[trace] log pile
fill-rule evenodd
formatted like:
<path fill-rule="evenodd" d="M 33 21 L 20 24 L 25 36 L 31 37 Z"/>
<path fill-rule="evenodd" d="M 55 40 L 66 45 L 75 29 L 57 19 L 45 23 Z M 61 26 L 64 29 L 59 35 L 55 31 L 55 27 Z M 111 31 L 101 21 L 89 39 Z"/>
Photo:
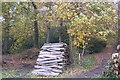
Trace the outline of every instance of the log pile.
<path fill-rule="evenodd" d="M 63 68 L 64 68 L 67 61 L 66 56 L 66 51 L 67 45 L 64 43 L 47 43 L 49 44 L 45 43 L 42 47 L 39 54 L 37 61 L 35 67 L 34 65 L 35 69 L 31 72 L 35 75 L 50 76 L 56 76 L 60 74 L 61 72 L 62 74 Z"/>
<path fill-rule="evenodd" d="M 120 77 L 120 44 L 119 47 L 117 45 L 117 52 L 112 54 L 112 58 L 113 62 L 112 68 L 113 72 L 116 76 L 116 77 Z"/>

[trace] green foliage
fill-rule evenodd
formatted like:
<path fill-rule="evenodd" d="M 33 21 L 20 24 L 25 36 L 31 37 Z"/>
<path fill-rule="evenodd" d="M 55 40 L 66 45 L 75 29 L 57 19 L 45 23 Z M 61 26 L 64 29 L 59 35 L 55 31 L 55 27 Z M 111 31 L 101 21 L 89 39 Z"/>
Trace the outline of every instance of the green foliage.
<path fill-rule="evenodd" d="M 12 70 L 8 71 L 3 71 L 2 74 L 2 78 L 15 78 L 16 76 L 16 71 L 15 70 Z"/>
<path fill-rule="evenodd" d="M 116 80 L 117 77 L 115 76 L 112 70 L 113 61 L 110 60 L 106 63 L 108 63 L 107 66 L 107 68 L 105 70 L 98 78 L 108 78 L 110 80 Z M 101 79 L 96 79 L 99 80 Z"/>
<path fill-rule="evenodd" d="M 33 47 L 35 45 L 33 44 L 34 42 L 32 37 L 29 37 L 22 46 L 23 49 L 28 49 Z"/>
<path fill-rule="evenodd" d="M 57 27 L 51 27 L 50 30 L 50 42 L 52 43 L 59 42 L 58 39 L 59 41 L 58 37 L 59 39 L 59 33 L 57 29 Z M 61 33 L 62 31 L 62 36 L 61 34 L 62 38 L 62 42 L 69 44 L 69 34 L 68 36 L 66 26 L 63 26 L 62 29 Z"/>
<path fill-rule="evenodd" d="M 67 34 L 67 26 L 63 26 L 62 29 L 62 36 L 61 34 L 62 38 L 62 42 L 67 43 L 69 46 L 69 34 Z"/>
<path fill-rule="evenodd" d="M 86 49 L 88 51 L 91 53 L 95 52 L 99 52 L 103 50 L 106 46 L 106 41 L 104 40 L 99 39 L 95 38 L 91 38 L 91 39 L 88 43 L 88 45 Z"/>
<path fill-rule="evenodd" d="M 58 36 L 59 34 L 56 27 L 51 27 L 50 32 L 50 41 L 51 43 L 60 42 L 58 40 Z"/>
<path fill-rule="evenodd" d="M 80 63 L 82 67 L 86 69 L 90 69 L 95 63 L 96 58 L 93 56 L 88 56 L 84 58 L 85 59 L 80 60 Z"/>
<path fill-rule="evenodd" d="M 68 12 L 67 14 L 69 14 L 68 19 L 69 17 L 70 23 L 71 24 L 69 29 L 68 30 L 68 34 L 73 38 L 73 42 L 75 46 L 78 46 L 83 45 L 81 46 L 84 50 L 86 48 L 86 44 L 90 44 L 88 43 L 90 38 L 91 37 L 107 40 L 107 36 L 109 35 L 110 36 L 111 34 L 115 34 L 116 30 L 114 30 L 118 27 L 116 27 L 117 19 L 118 16 L 115 14 L 117 14 L 117 10 L 115 9 L 113 5 L 115 4 L 109 3 L 100 2 L 94 3 L 95 2 L 91 3 L 81 3 L 73 5 L 74 3 L 72 4 L 71 2 L 70 6 L 73 6 L 68 10 L 74 13 L 72 14 Z M 99 50 L 96 48 L 93 49 L 97 52 Z M 80 11 L 76 11 L 77 8 Z M 101 47 L 100 49 L 102 49 L 102 47 L 103 46 L 98 46 Z M 103 45 L 104 47 L 104 44 L 102 41 Z M 83 6 L 84 4 L 86 6 Z M 96 43 L 95 47 L 97 45 Z M 99 44 L 98 41 L 97 43 Z M 80 6 L 81 4 L 82 6 Z"/>
<path fill-rule="evenodd" d="M 28 15 L 27 10 L 22 7 L 26 7 L 24 6 L 28 4 L 23 3 L 11 2 L 13 3 L 7 2 L 9 3 L 3 2 L 2 3 L 2 8 L 3 6 L 2 11 L 2 16 L 3 16 L 5 20 L 3 22 L 3 31 L 2 38 L 3 36 L 3 41 L 4 43 L 5 38 L 6 40 L 6 36 L 7 36 L 9 40 L 6 42 L 9 43 L 9 47 L 8 49 L 9 53 L 14 53 L 15 51 L 19 51 L 24 43 L 25 43 L 25 40 L 30 36 L 32 32 L 31 30 L 32 24 L 31 24 L 32 22 L 30 20 L 31 17 L 28 17 Z M 3 43 L 3 44 L 3 45 L 7 45 L 5 44 Z"/>
<path fill-rule="evenodd" d="M 104 78 L 116 78 L 116 76 L 112 73 L 114 72 L 104 72 L 101 77 Z"/>
<path fill-rule="evenodd" d="M 117 80 L 118 79 L 114 73 L 113 73 L 112 69 L 113 61 L 109 60 L 107 63 L 107 66 L 105 67 L 105 71 L 101 74 L 95 78 L 91 80 L 102 80 L 100 79 L 105 80 Z"/>
<path fill-rule="evenodd" d="M 2 32 L 3 32 L 2 36 L 3 42 L 5 41 L 7 32 L 8 32 L 9 40 L 9 51 L 10 53 L 14 53 L 15 51 L 19 51 L 24 46 L 28 46 L 28 48 L 32 47 L 34 42 L 31 39 L 30 41 L 31 36 L 35 39 L 32 39 L 37 41 L 35 42 L 39 42 L 37 40 L 42 40 L 38 43 L 41 47 L 46 40 L 45 40 L 47 29 L 45 28 L 49 25 L 47 24 L 50 23 L 51 33 L 50 32 L 51 37 L 50 42 L 58 42 L 58 33 L 59 31 L 62 32 L 62 41 L 66 43 L 69 43 L 70 37 L 72 38 L 70 43 L 74 43 L 75 46 L 80 46 L 78 45 L 82 44 L 82 48 L 85 48 L 85 45 L 83 44 L 87 43 L 88 45 L 89 37 L 95 37 L 106 40 L 106 36 L 113 34 L 115 30 L 117 19 L 116 10 L 113 3 L 98 2 L 96 3 L 77 3 L 71 2 L 73 3 L 67 2 L 69 3 L 63 3 L 59 1 L 56 3 L 38 3 L 34 3 L 38 9 L 41 9 L 41 7 L 46 6 L 47 8 L 47 10 L 42 12 L 43 11 L 40 12 L 36 10 L 33 10 L 33 6 L 32 3 L 26 2 L 27 3 L 21 2 L 20 3 L 16 2 L 8 3 L 2 2 L 2 15 L 5 19 L 3 22 L 3 28 Z M 60 27 L 60 24 L 62 20 L 62 25 L 63 25 L 61 30 L 54 30 L 54 26 L 58 27 L 56 28 Z M 35 30 L 34 23 L 35 21 L 38 22 L 38 29 Z M 34 37 L 36 32 L 40 32 L 36 34 L 37 35 L 36 39 Z M 13 11 L 10 14 L 9 10 Z M 37 37 L 41 36 L 40 37 L 40 38 Z"/>
<path fill-rule="evenodd" d="M 7 34 L 9 38 L 9 40 L 7 41 L 9 43 L 9 48 L 8 48 L 9 53 L 15 53 L 23 49 L 23 48 L 21 47 L 28 46 L 27 48 L 29 48 L 32 47 L 32 43 L 34 44 L 34 42 L 32 42 L 32 40 L 29 40 L 31 38 L 31 36 L 34 37 L 34 30 L 33 29 L 34 29 L 33 23 L 34 24 L 35 19 L 34 19 L 34 13 L 36 12 L 32 9 L 33 6 L 32 6 L 32 4 L 28 2 L 28 3 L 27 2 L 25 3 L 23 2 L 18 3 L 18 2 L 7 2 L 7 3 L 6 2 L 2 2 L 2 6 L 3 8 L 2 8 L 2 15 L 4 17 L 5 20 L 3 21 L 3 31 L 2 32 L 4 33 L 2 35 L 3 42 L 5 41 L 6 37 Z M 38 15 L 36 16 L 37 18 L 36 20 L 40 19 L 40 17 L 41 15 Z M 39 3 L 35 3 L 37 5 L 38 8 L 38 6 L 41 7 L 40 5 L 41 5 L 42 3 L 40 4 Z M 32 42 L 31 44 L 30 43 L 28 43 L 29 41 Z M 3 47 L 4 45 L 7 45 L 3 43 Z M 6 31 L 6 28 L 7 28 L 7 31 Z M 11 10 L 11 12 L 9 10 Z M 28 41 L 28 42 L 25 41 Z M 37 36 L 37 37 L 39 37 Z M 25 45 L 23 46 L 23 45 Z M 39 5 L 38 5 L 39 4 Z M 40 25 L 40 24 L 39 24 Z M 37 29 L 38 30 L 38 29 Z"/>

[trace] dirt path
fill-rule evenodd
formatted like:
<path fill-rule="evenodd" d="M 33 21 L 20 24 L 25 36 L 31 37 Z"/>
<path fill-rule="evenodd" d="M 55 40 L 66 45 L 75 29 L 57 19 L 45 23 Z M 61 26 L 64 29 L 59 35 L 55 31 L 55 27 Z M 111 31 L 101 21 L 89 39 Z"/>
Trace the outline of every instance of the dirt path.
<path fill-rule="evenodd" d="M 3 61 L 5 61 L 3 67 L 4 68 L 8 68 L 7 70 L 10 71 L 11 69 L 15 70 L 15 77 L 28 77 L 30 76 L 26 76 L 34 67 L 34 65 L 36 61 L 37 55 L 38 57 L 38 51 L 40 50 L 29 49 L 31 50 L 24 51 L 20 54 L 12 55 L 3 56 L 2 59 L 3 57 Z M 67 77 L 70 78 L 86 78 L 95 77 L 97 75 L 101 74 L 103 70 L 104 71 L 105 71 L 105 67 L 109 59 L 111 59 L 111 55 L 114 50 L 114 47 L 112 46 L 107 46 L 101 53 L 97 53 L 91 54 L 91 55 L 96 57 L 96 61 L 95 66 L 93 66 L 91 70 L 87 71 L 82 71 L 75 73 L 71 75 L 66 76 L 67 79 Z M 31 57 L 32 55 L 32 59 Z M 6 73 L 6 69 L 5 70 Z"/>
<path fill-rule="evenodd" d="M 2 66 L 3 70 L 2 68 L 2 73 L 8 76 L 9 77 L 14 77 L 19 78 L 30 77 L 26 75 L 30 72 L 32 72 L 30 71 L 34 69 L 34 65 L 38 56 L 39 49 L 32 48 L 34 49 L 29 49 L 17 54 L 16 52 L 16 54 L 4 55 L 2 57 Z"/>
<path fill-rule="evenodd" d="M 90 78 L 95 77 L 99 75 L 104 71 L 106 70 L 106 68 L 108 60 L 112 59 L 111 58 L 111 54 L 113 53 L 114 49 L 114 47 L 112 46 L 107 46 L 102 52 L 98 53 L 91 54 L 96 57 L 96 62 L 94 67 L 92 67 L 94 68 L 90 70 L 85 72 L 82 72 L 71 75 L 67 76 L 70 78 Z"/>

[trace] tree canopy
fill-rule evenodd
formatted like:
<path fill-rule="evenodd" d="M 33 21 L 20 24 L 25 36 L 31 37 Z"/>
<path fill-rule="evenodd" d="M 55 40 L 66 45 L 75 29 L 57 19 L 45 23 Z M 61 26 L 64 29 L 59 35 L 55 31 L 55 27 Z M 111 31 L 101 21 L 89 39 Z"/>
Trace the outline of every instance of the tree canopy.
<path fill-rule="evenodd" d="M 50 35 L 49 30 L 50 29 L 54 26 L 56 27 L 58 32 L 59 32 L 59 42 L 62 42 L 63 37 L 62 36 L 64 32 L 64 29 L 68 32 L 64 35 L 69 35 L 69 38 L 73 40 L 71 40 L 71 45 L 72 43 L 76 46 L 80 46 L 83 48 L 85 48 L 91 38 L 96 38 L 106 40 L 109 35 L 115 34 L 116 30 L 117 22 L 118 18 L 117 13 L 117 8 L 116 8 L 114 3 L 110 2 L 88 2 L 84 3 L 80 2 L 63 2 L 57 1 L 59 2 L 46 2 L 48 3 L 40 2 L 9 2 L 11 3 L 2 2 L 2 16 L 4 19 L 2 23 L 3 23 L 3 35 L 2 33 L 3 39 L 3 51 L 9 50 L 7 51 L 9 52 L 13 52 L 17 50 L 21 49 L 22 46 L 28 42 L 29 41 L 27 40 L 32 41 L 28 43 L 33 43 L 32 46 L 39 48 L 39 46 L 43 44 L 46 40 L 45 40 L 47 36 L 47 42 L 49 42 Z M 47 34 L 48 36 L 45 35 Z"/>

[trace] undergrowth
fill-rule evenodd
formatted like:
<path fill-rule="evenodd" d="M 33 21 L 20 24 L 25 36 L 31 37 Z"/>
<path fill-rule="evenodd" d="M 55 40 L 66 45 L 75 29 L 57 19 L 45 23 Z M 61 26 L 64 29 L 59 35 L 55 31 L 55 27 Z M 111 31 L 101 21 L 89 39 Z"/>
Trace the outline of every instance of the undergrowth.
<path fill-rule="evenodd" d="M 80 60 L 80 63 L 82 67 L 86 69 L 90 69 L 95 63 L 96 59 L 95 56 L 88 56 L 86 57 L 82 60 Z"/>

